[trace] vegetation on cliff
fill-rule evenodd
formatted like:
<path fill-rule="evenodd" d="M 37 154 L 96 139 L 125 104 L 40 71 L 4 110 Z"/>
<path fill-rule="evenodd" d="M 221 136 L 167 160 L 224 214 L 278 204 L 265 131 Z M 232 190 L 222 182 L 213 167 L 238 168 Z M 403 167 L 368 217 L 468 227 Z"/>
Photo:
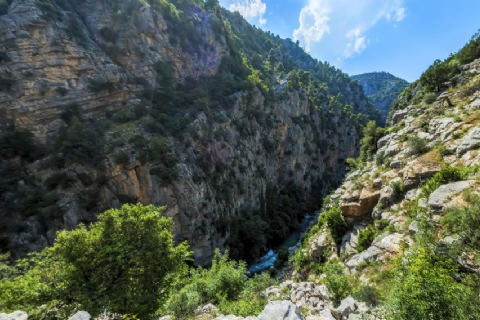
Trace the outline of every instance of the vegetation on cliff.
<path fill-rule="evenodd" d="M 252 26 L 238 14 L 219 8 L 218 2 L 193 0 L 102 1 L 102 9 L 111 20 L 104 22 L 92 21 L 82 1 L 54 0 L 37 0 L 31 10 L 42 10 L 41 23 L 31 23 L 34 27 L 50 25 L 55 49 L 70 46 L 81 52 L 100 54 L 116 74 L 92 72 L 106 64 L 89 69 L 86 84 L 75 86 L 83 80 L 74 78 L 67 86 L 39 87 L 39 100 L 57 108 L 50 116 L 56 119 L 46 126 L 38 119 L 24 122 L 49 133 L 44 136 L 45 144 L 34 140 L 13 116 L 0 138 L 0 143 L 9 147 L 2 150 L 0 210 L 0 227 L 0 248 L 11 252 L 16 258 L 52 243 L 56 232 L 64 228 L 95 221 L 97 214 L 111 207 L 139 201 L 172 204 L 169 199 L 189 198 L 195 192 L 203 191 L 193 210 L 178 200 L 178 218 L 177 239 L 190 239 L 193 246 L 202 235 L 205 241 L 212 236 L 216 246 L 229 247 L 232 257 L 251 260 L 258 256 L 269 246 L 277 244 L 300 222 L 303 214 L 319 208 L 322 195 L 338 182 L 345 165 L 338 151 L 345 146 L 350 156 L 354 154 L 360 128 L 378 113 L 367 101 L 360 86 L 339 69 L 314 59 L 295 43 Z M 143 20 L 153 19 L 152 28 L 162 25 L 161 32 L 167 43 L 130 47 L 132 38 L 151 37 L 143 28 L 141 37 L 136 34 Z M 152 181 L 156 193 L 147 197 L 128 184 L 114 180 L 114 176 L 136 177 L 140 170 Z M 186 72 L 182 69 L 193 57 L 203 64 L 219 65 L 212 72 L 200 73 L 198 69 L 206 66 L 194 66 Z M 106 103 L 98 114 L 87 111 L 94 103 L 81 101 L 83 96 Z M 12 38 L 13 44 L 1 58 L 25 56 L 15 53 L 21 49 Z M 9 95 L 17 88 L 7 81 L 0 94 Z M 135 95 L 119 102 L 108 103 L 133 89 Z M 206 264 L 213 255 L 213 247 L 199 263 Z M 199 222 L 192 229 L 188 222 L 192 213 Z M 135 61 L 143 66 L 140 71 L 129 63 L 136 57 L 142 57 Z M 305 104 L 305 110 L 282 110 Z M 303 144 L 299 145 L 295 134 L 303 133 Z M 22 74 L 15 74 L 19 83 L 26 82 Z M 15 59 L 4 62 L 13 65 L 20 62 Z M 332 170 L 326 170 L 321 163 L 328 163 Z M 258 163 L 258 157 L 266 158 L 263 165 Z M 41 83 L 49 83 L 50 79 L 42 79 Z M 279 164 L 269 168 L 270 162 Z M 70 219 L 64 219 L 68 210 Z"/>
<path fill-rule="evenodd" d="M 390 106 L 400 93 L 402 93 L 409 84 L 408 82 L 400 78 L 394 76 L 386 72 L 374 72 L 351 76 L 352 79 L 357 81 L 362 87 L 369 102 L 379 110 L 381 111 L 381 120 L 378 124 L 384 125 L 389 112 Z"/>
<path fill-rule="evenodd" d="M 478 105 L 479 61 L 480 55 L 478 33 L 463 49 L 442 62 L 437 62 L 399 96 L 391 113 L 391 126 L 381 130 L 371 123 L 364 128 L 364 137 L 361 141 L 359 158 L 349 160 L 352 169 L 343 185 L 324 200 L 323 212 L 317 223 L 309 232 L 291 261 L 301 277 L 325 283 L 337 300 L 350 295 L 373 306 L 373 315 L 364 315 L 367 319 L 374 318 L 402 320 L 415 319 L 477 319 L 480 315 L 480 255 L 478 239 L 478 206 L 480 199 L 478 188 L 479 157 L 478 130 L 479 120 Z M 347 229 L 339 235 L 335 226 L 324 222 L 333 212 L 340 212 Z"/>
<path fill-rule="evenodd" d="M 228 253 L 222 254 L 217 250 L 210 269 L 189 269 L 187 265 L 191 255 L 185 242 L 174 247 L 172 235 L 172 220 L 162 216 L 164 208 L 127 204 L 117 210 L 111 209 L 99 215 L 98 222 L 69 231 L 63 231 L 58 234 L 55 244 L 12 265 L 6 255 L 0 256 L 0 312 L 12 312 L 18 309 L 26 310 L 33 319 L 66 319 L 76 310 L 87 310 L 95 316 L 107 310 L 123 319 L 128 316 L 144 320 L 168 311 L 178 319 L 185 319 L 191 316 L 198 307 L 207 303 L 216 303 L 222 312 L 243 315 L 258 314 L 267 302 L 261 293 L 271 282 L 268 274 L 245 280 L 246 264 L 233 261 L 228 258 Z"/>

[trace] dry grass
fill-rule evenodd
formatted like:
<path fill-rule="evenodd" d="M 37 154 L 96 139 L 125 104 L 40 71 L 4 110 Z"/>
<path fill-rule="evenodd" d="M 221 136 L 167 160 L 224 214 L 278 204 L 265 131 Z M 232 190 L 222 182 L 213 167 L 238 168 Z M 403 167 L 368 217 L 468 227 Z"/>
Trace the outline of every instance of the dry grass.
<path fill-rule="evenodd" d="M 475 111 L 466 117 L 464 122 L 467 124 L 469 124 L 476 125 L 480 123 L 480 110 L 475 110 Z"/>
<path fill-rule="evenodd" d="M 436 149 L 433 149 L 419 158 L 418 160 L 420 164 L 427 166 L 436 166 L 436 165 L 440 166 L 443 162 L 443 158 L 441 155 L 440 150 Z"/>

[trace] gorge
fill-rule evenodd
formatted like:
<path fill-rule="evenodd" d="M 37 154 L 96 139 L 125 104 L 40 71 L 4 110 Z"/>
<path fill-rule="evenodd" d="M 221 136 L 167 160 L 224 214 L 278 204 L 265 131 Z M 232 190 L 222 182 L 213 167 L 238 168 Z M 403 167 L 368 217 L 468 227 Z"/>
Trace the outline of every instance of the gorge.
<path fill-rule="evenodd" d="M 176 320 L 473 320 L 480 319 L 480 33 L 475 34 L 463 48 L 443 60 L 437 60 L 412 84 L 382 71 L 350 76 L 328 63 L 313 58 L 299 43 L 253 26 L 238 12 L 231 12 L 212 0 L 0 0 L 0 320 Z"/>

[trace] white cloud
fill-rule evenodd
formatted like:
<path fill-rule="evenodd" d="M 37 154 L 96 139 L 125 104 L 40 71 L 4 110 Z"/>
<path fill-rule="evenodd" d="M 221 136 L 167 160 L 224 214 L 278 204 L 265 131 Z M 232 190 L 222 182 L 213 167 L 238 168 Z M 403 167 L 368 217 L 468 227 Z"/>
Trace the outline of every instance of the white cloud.
<path fill-rule="evenodd" d="M 231 3 L 228 8 L 229 10 L 234 12 L 237 11 L 246 19 L 251 22 L 257 20 L 260 25 L 264 25 L 267 21 L 264 17 L 267 8 L 266 4 L 261 1 L 263 0 L 237 0 L 236 3 Z"/>
<path fill-rule="evenodd" d="M 294 30 L 293 36 L 295 40 L 301 40 L 303 37 L 303 42 L 306 46 L 306 50 L 310 51 L 312 42 L 313 43 L 321 41 L 324 35 L 330 32 L 329 22 L 330 18 L 329 17 L 330 9 L 324 1 L 321 0 L 317 1 L 310 1 L 308 5 L 302 9 L 299 18 L 300 25 L 299 29 Z"/>
<path fill-rule="evenodd" d="M 364 51 L 369 41 L 366 37 L 367 36 L 361 36 L 360 29 L 356 29 L 352 31 L 348 33 L 347 32 L 346 38 L 350 40 L 350 41 L 347 45 L 344 55 L 345 58 L 349 58 Z"/>
<path fill-rule="evenodd" d="M 307 4 L 301 11 L 299 18 L 299 27 L 293 33 L 294 40 L 300 40 L 301 44 L 304 45 L 307 51 L 326 51 L 321 49 L 327 47 L 329 52 L 334 52 L 328 59 L 335 60 L 341 65 L 343 59 L 350 58 L 363 52 L 370 42 L 368 35 L 368 31 L 377 24 L 380 20 L 384 19 L 394 24 L 403 20 L 406 15 L 406 10 L 404 6 L 404 0 L 354 0 L 308 0 Z"/>

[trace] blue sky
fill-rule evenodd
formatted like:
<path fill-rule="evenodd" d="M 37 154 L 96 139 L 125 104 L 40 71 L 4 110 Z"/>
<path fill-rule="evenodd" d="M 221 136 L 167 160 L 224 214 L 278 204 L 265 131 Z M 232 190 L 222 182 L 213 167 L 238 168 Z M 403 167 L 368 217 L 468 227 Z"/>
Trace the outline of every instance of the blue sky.
<path fill-rule="evenodd" d="M 480 0 L 474 0 L 355 0 L 220 0 L 221 5 L 233 11 L 238 11 L 249 21 L 259 27 L 284 37 L 300 41 L 302 47 L 314 57 L 320 60 L 329 62 L 351 75 L 375 71 L 386 71 L 409 81 L 415 81 L 427 67 L 437 58 L 442 59 L 461 48 L 480 27 Z"/>

